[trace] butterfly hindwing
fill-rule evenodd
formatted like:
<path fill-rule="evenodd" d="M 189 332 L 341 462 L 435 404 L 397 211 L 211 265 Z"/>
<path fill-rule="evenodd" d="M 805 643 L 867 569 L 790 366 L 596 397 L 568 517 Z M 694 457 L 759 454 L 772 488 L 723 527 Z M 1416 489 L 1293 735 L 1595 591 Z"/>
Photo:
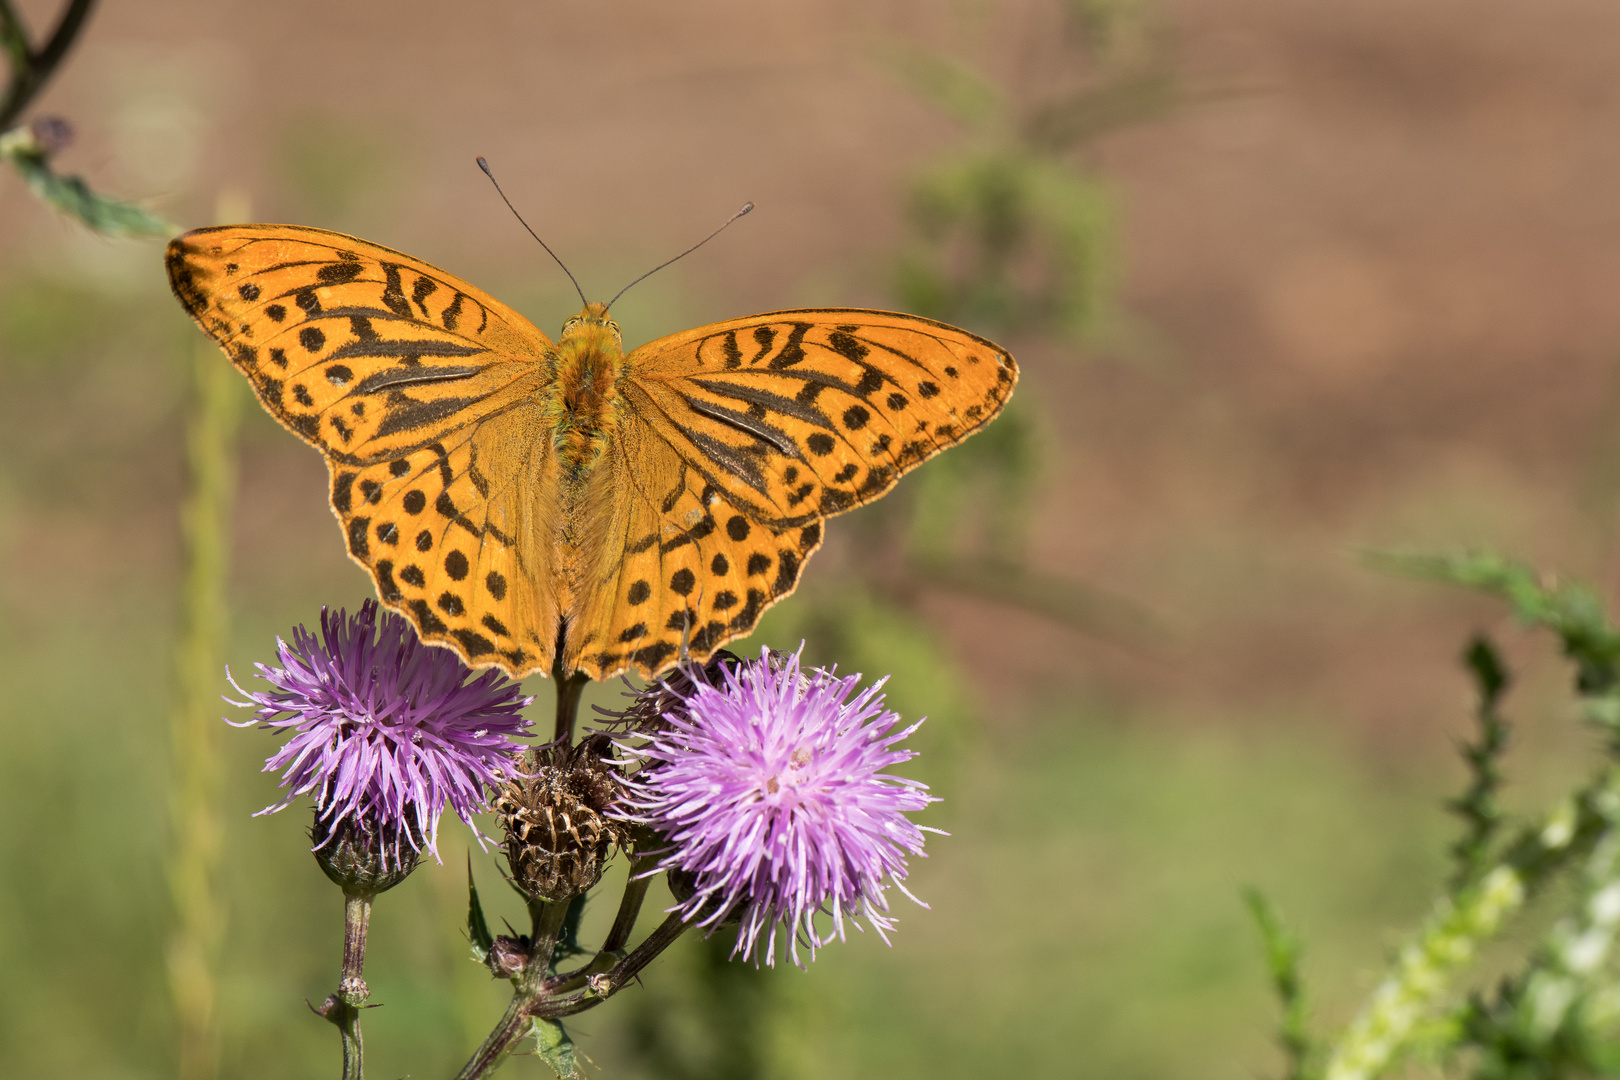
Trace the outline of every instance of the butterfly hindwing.
<path fill-rule="evenodd" d="M 409 616 L 425 641 L 452 645 L 473 665 L 497 663 L 510 670 L 550 669 L 556 638 L 540 629 L 558 625 L 551 548 L 522 539 L 533 536 L 535 512 L 548 490 L 546 461 L 513 462 L 509 453 L 516 444 L 487 424 L 460 429 L 420 450 L 384 462 L 354 467 L 329 459 L 333 506 L 344 528 L 350 554 L 371 572 L 381 600 Z M 527 488 L 511 481 L 526 475 L 540 478 Z M 551 444 L 541 439 L 526 444 L 543 452 Z"/>
<path fill-rule="evenodd" d="M 579 620 L 569 633 L 564 665 L 576 664 L 597 679 L 632 666 L 644 673 L 657 672 L 684 655 L 704 659 L 725 642 L 751 631 L 766 608 L 795 589 L 803 563 L 822 541 L 820 521 L 794 527 L 759 521 L 682 457 L 657 428 L 631 412 L 593 483 L 598 493 L 586 502 L 603 509 L 579 550 L 603 554 L 580 564 Z"/>

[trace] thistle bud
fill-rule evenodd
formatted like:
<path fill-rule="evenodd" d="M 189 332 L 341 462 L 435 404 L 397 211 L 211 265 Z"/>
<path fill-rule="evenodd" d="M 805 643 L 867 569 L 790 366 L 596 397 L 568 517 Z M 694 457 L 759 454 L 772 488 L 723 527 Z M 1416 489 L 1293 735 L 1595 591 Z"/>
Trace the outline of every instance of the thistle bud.
<path fill-rule="evenodd" d="M 617 798 L 619 780 L 612 766 L 601 759 L 612 747 L 607 737 L 595 734 L 576 747 L 556 744 L 532 750 L 525 760 L 524 774 L 508 780 L 495 804 L 506 829 L 505 851 L 514 880 L 528 896 L 557 902 L 587 891 L 602 877 L 615 843 L 621 842 L 622 824 L 602 816 Z"/>
<path fill-rule="evenodd" d="M 499 978 L 514 978 L 519 975 L 526 969 L 530 961 L 528 949 L 523 941 L 505 935 L 495 938 L 485 958 L 485 962 L 492 975 Z"/>
<path fill-rule="evenodd" d="M 409 830 L 396 828 L 372 819 L 337 815 L 328 810 L 324 815 L 317 809 L 311 833 L 314 857 L 326 875 L 348 895 L 372 897 L 399 884 L 416 868 L 419 860 L 420 837 L 405 835 Z"/>

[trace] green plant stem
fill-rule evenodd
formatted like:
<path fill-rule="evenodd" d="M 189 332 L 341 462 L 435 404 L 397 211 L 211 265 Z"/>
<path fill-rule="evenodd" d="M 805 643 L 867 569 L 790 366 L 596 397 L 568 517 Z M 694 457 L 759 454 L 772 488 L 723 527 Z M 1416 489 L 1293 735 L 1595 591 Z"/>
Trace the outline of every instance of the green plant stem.
<path fill-rule="evenodd" d="M 558 974 L 547 981 L 547 993 L 553 995 L 570 992 L 584 986 L 592 976 L 611 971 L 616 964 L 624 959 L 622 952 L 629 939 L 653 876 L 651 872 L 656 864 L 658 855 L 643 855 L 632 860 L 628 878 L 615 921 L 601 947 L 588 963 L 574 970 Z"/>
<path fill-rule="evenodd" d="M 1511 681 L 1493 644 L 1483 635 L 1475 637 L 1463 654 L 1463 661 L 1474 676 L 1479 694 L 1476 716 L 1478 740 L 1459 748 L 1470 771 L 1470 786 L 1462 796 L 1450 802 L 1450 809 L 1465 821 L 1468 830 L 1451 848 L 1456 864 L 1452 880 L 1454 889 L 1468 883 L 1486 864 L 1499 827 L 1501 815 L 1496 796 L 1502 780 L 1499 762 L 1507 746 L 1508 726 L 1499 709 L 1501 700 Z"/>
<path fill-rule="evenodd" d="M 554 741 L 564 745 L 571 745 L 579 707 L 585 685 L 590 681 L 587 675 L 579 673 L 566 677 L 554 672 L 557 694 L 557 706 L 555 722 Z"/>
<path fill-rule="evenodd" d="M 6 53 L 11 69 L 5 97 L 0 103 L 0 132 L 7 130 L 44 86 L 76 39 L 96 0 L 71 0 L 44 48 L 36 51 L 30 46 L 26 31 L 9 0 L 0 0 L 0 45 Z"/>
<path fill-rule="evenodd" d="M 342 1008 L 344 1012 L 344 1022 L 339 1025 L 342 1039 L 343 1053 L 343 1063 L 342 1080 L 363 1080 L 363 1046 L 360 1028 L 358 1008 L 344 1004 Z"/>
<path fill-rule="evenodd" d="M 342 1080 L 363 1080 L 363 1048 L 359 1020 L 359 1008 L 344 1001 L 337 994 L 329 996 L 318 1009 L 313 1010 L 339 1029 L 342 1045 Z"/>
<path fill-rule="evenodd" d="M 651 871 L 656 864 L 658 855 L 638 855 L 631 860 L 626 885 L 615 921 L 600 950 L 606 954 L 620 951 L 627 944 L 652 879 Z"/>
<path fill-rule="evenodd" d="M 1245 890 L 1245 900 L 1262 936 L 1275 991 L 1283 1012 L 1277 1038 L 1284 1052 L 1286 1063 L 1285 1080 L 1305 1080 L 1314 1049 L 1307 1027 L 1307 1004 L 1300 976 L 1301 941 L 1298 936 L 1286 927 L 1267 899 L 1257 890 Z"/>
<path fill-rule="evenodd" d="M 345 931 L 343 964 L 339 987 L 339 996 L 346 1004 L 358 1008 L 369 998 L 369 989 L 363 978 L 365 949 L 373 898 L 370 894 L 345 894 Z"/>
<path fill-rule="evenodd" d="M 550 954 L 566 913 L 568 902 L 549 903 L 541 901 L 533 905 L 535 923 L 529 964 L 516 981 L 516 992 L 497 1025 L 468 1063 L 456 1075 L 455 1080 L 476 1080 L 491 1073 L 522 1039 L 531 1034 L 537 1020 L 555 1020 L 591 1009 L 622 988 L 692 925 L 675 912 L 669 915 L 657 929 L 630 954 L 602 972 L 587 975 L 580 971 L 547 978 Z M 584 989 L 574 989 L 583 979 Z"/>
<path fill-rule="evenodd" d="M 1324 1072 L 1325 1080 L 1368 1080 L 1391 1067 L 1420 1024 L 1434 1012 L 1457 970 L 1472 959 L 1479 945 L 1496 934 L 1513 914 L 1521 909 L 1531 893 L 1554 872 L 1589 848 L 1613 820 L 1620 795 L 1620 772 L 1609 771 L 1535 827 L 1525 830 L 1499 862 L 1467 886 L 1441 895 L 1418 934 L 1400 949 L 1392 968 L 1335 1047 Z"/>
<path fill-rule="evenodd" d="M 339 1029 L 343 1048 L 343 1080 L 361 1080 L 363 1073 L 363 1040 L 359 1017 L 361 1008 L 370 994 L 363 976 L 365 949 L 373 898 L 371 894 L 345 893 L 345 927 L 343 960 L 338 993 L 328 998 L 323 1007 L 323 1015 Z"/>
<path fill-rule="evenodd" d="M 550 902 L 541 900 L 530 903 L 532 927 L 529 961 L 522 974 L 515 979 L 515 992 L 502 1018 L 471 1059 L 456 1075 L 456 1080 L 472 1080 L 490 1073 L 530 1031 L 534 1005 L 543 994 L 552 951 L 567 914 L 568 902 Z"/>
<path fill-rule="evenodd" d="M 171 722 L 172 775 L 170 808 L 171 836 L 167 870 L 175 917 L 167 949 L 168 972 L 180 1033 L 179 1080 L 207 1080 L 217 1074 L 214 965 L 225 917 L 213 884 L 223 828 L 218 804 L 220 786 L 218 688 L 227 615 L 224 593 L 235 470 L 233 448 L 238 417 L 237 377 L 211 345 L 193 350 L 186 440 L 187 494 L 182 508 L 183 568 L 180 633 L 175 648 L 177 687 Z"/>
<path fill-rule="evenodd" d="M 618 991 L 692 925 L 678 911 L 670 914 L 646 940 L 625 958 L 603 973 L 589 976 L 585 990 L 540 1001 L 531 1010 L 530 1015 L 554 1019 L 572 1015 L 588 1010 Z"/>

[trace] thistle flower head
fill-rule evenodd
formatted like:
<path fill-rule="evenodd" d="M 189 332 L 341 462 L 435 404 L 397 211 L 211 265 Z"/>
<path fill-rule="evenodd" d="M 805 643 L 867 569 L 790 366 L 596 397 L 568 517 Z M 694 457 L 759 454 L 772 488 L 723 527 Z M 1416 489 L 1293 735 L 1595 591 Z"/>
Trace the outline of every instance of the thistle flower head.
<path fill-rule="evenodd" d="M 237 688 L 248 700 L 232 704 L 257 708 L 253 719 L 237 725 L 289 731 L 289 739 L 266 763 L 264 771 L 284 770 L 280 785 L 288 790 L 284 799 L 259 813 L 284 809 L 301 793 L 315 792 L 317 816 L 329 838 L 344 819 L 419 851 L 435 852 L 438 819 L 446 805 L 471 826 L 471 815 L 485 806 L 486 792 L 512 771 L 520 745 L 513 739 L 530 733 L 520 710 L 531 702 L 518 685 L 493 668 L 475 676 L 452 650 L 423 644 L 405 620 L 367 600 L 354 616 L 322 609 L 320 638 L 299 625 L 289 642 L 278 639 L 279 666 L 254 665 L 271 688 L 257 693 Z"/>
<path fill-rule="evenodd" d="M 620 817 L 652 827 L 668 844 L 659 866 L 681 883 L 676 910 L 709 929 L 734 920 L 740 922 L 734 954 L 774 965 L 777 927 L 786 926 L 795 964 L 801 938 L 811 952 L 844 934 L 844 920 L 868 920 L 885 941 L 893 925 L 884 891 L 890 883 L 905 891 L 906 854 L 922 855 L 923 830 L 904 815 L 935 801 L 922 784 L 884 771 L 914 755 L 895 747 L 918 726 L 895 730 L 901 718 L 883 707 L 882 681 L 856 693 L 860 676 L 841 677 L 824 670 L 801 671 L 798 656 L 765 651 L 759 661 L 691 671 L 678 707 L 665 708 L 643 744 L 626 750 L 640 764 L 618 805 Z M 815 923 L 819 913 L 831 916 L 831 931 L 823 935 Z"/>

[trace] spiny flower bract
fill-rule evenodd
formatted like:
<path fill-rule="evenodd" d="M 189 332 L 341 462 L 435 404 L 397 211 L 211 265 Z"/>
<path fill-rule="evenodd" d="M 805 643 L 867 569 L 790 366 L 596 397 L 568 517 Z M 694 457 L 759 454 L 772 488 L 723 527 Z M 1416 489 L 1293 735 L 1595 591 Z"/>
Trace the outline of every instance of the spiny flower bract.
<path fill-rule="evenodd" d="M 320 638 L 299 625 L 290 642 L 277 638 L 279 666 L 254 665 L 271 690 L 250 692 L 232 683 L 249 700 L 232 704 L 256 708 L 255 718 L 236 725 L 288 730 L 292 736 L 266 763 L 264 771 L 285 770 L 279 785 L 288 789 L 286 797 L 260 814 L 283 809 L 302 793 L 315 792 L 318 817 L 332 825 L 346 818 L 367 824 L 433 853 L 439 816 L 447 805 L 471 827 L 471 815 L 486 805 L 486 792 L 515 769 L 514 754 L 524 748 L 513 739 L 530 733 L 520 711 L 533 700 L 495 668 L 475 675 L 452 650 L 423 644 L 405 620 L 367 600 L 354 616 L 322 609 Z"/>
<path fill-rule="evenodd" d="M 844 919 L 868 919 L 885 941 L 893 925 L 884 893 L 888 882 L 905 892 L 906 854 L 922 854 L 924 830 L 904 816 L 934 801 L 923 784 L 884 772 L 915 754 L 895 747 L 919 725 L 895 731 L 901 717 L 884 708 L 880 682 L 856 693 L 860 675 L 841 677 L 822 669 L 801 672 L 798 656 L 764 652 L 759 661 L 693 671 L 678 703 L 662 710 L 657 723 L 641 730 L 647 741 L 626 751 L 641 767 L 629 778 L 619 814 L 656 830 L 668 846 L 658 866 L 691 890 L 674 909 L 709 929 L 734 919 L 741 920 L 734 953 L 773 965 L 778 924 L 786 925 L 795 964 L 801 937 L 811 952 L 844 933 Z M 823 936 L 815 924 L 818 913 L 830 915 L 833 930 Z"/>

